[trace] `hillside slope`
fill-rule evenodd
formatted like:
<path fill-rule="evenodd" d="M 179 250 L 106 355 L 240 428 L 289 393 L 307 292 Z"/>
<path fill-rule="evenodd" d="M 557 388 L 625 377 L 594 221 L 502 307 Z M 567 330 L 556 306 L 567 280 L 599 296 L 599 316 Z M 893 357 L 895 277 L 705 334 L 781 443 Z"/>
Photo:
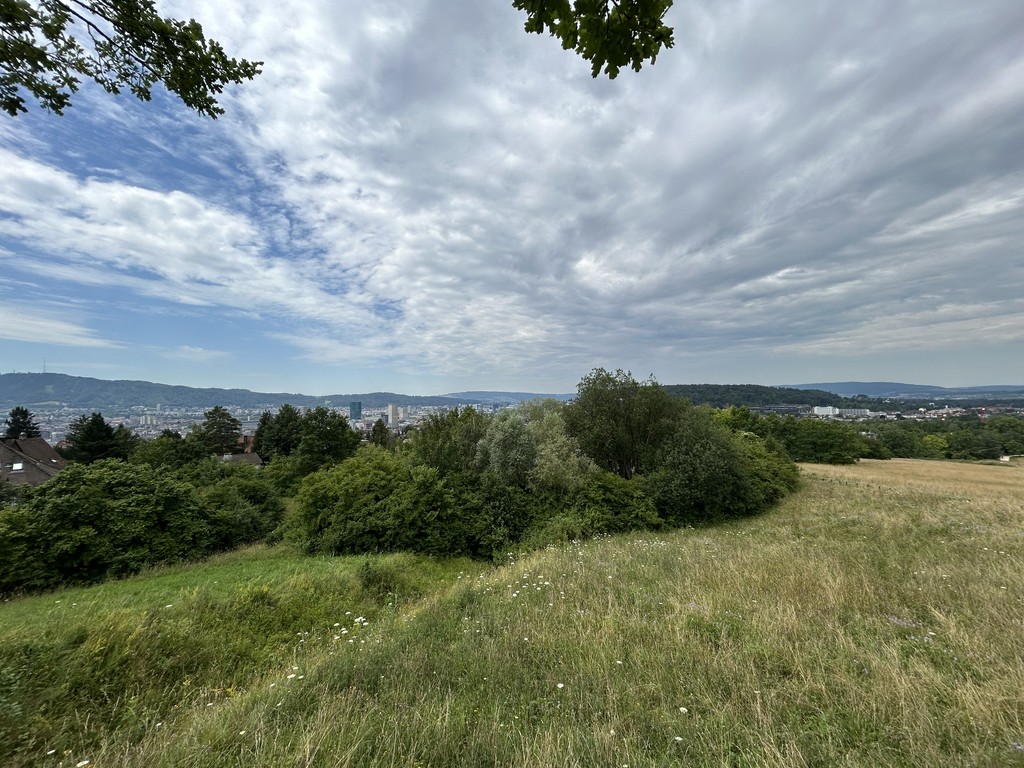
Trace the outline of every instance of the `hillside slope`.
<path fill-rule="evenodd" d="M 69 637 L 65 664 L 107 658 L 113 645 L 144 655 L 179 622 L 198 614 L 234 623 L 236 640 L 207 647 L 208 671 L 167 675 L 170 692 L 150 711 L 140 705 L 107 728 L 102 721 L 116 697 L 96 690 L 89 706 L 63 719 L 26 709 L 20 717 L 41 736 L 5 764 L 135 766 L 305 765 L 322 766 L 507 766 L 846 765 L 850 766 L 1019 765 L 1024 754 L 1024 619 L 1024 544 L 1018 532 L 1024 515 L 1024 468 L 897 460 L 844 467 L 806 467 L 804 488 L 767 515 L 721 527 L 606 539 L 515 557 L 497 569 L 451 568 L 429 577 L 434 588 L 402 594 L 422 565 L 410 561 L 397 570 L 366 560 L 312 560 L 310 576 L 276 576 L 258 563 L 221 594 L 187 588 L 148 595 L 149 609 L 117 607 L 121 629 L 113 634 L 101 603 L 73 622 L 54 600 L 89 600 L 87 590 L 0 605 L 0 656 L 56 635 Z M 229 684 L 216 676 L 218 652 L 231 659 L 247 646 L 245 627 L 284 617 L 291 623 L 283 646 Z M 336 562 L 360 590 L 346 597 L 314 574 Z M 360 621 L 356 599 L 379 596 L 368 623 Z M 143 678 L 135 683 L 132 701 L 146 701 Z M 33 626 L 33 641 L 13 626 Z"/>

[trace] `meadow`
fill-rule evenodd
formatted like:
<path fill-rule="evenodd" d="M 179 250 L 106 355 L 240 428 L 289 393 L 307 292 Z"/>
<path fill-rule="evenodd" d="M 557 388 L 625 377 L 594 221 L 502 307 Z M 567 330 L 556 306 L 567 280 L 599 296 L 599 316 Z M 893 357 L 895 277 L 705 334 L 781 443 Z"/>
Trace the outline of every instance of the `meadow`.
<path fill-rule="evenodd" d="M 764 515 L 712 527 L 612 537 L 510 556 L 500 565 L 399 555 L 344 558 L 307 558 L 283 548 L 242 550 L 195 566 L 156 570 L 127 580 L 0 603 L 0 764 L 15 766 L 655 766 L 1024 766 L 1024 467 L 892 459 L 845 466 L 803 465 L 801 489 Z"/>

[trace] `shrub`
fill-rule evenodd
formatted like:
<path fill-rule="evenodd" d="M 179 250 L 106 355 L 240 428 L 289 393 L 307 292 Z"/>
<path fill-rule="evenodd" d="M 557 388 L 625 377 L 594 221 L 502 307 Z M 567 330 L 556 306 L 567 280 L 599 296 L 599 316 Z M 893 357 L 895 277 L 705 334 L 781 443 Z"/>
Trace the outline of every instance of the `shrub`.
<path fill-rule="evenodd" d="M 62 583 L 99 581 L 109 576 L 127 575 L 153 564 L 205 556 L 213 550 L 215 543 L 209 510 L 192 486 L 161 474 L 147 465 L 129 465 L 113 459 L 90 464 L 71 465 L 51 480 L 27 493 L 18 507 L 0 511 L 0 591 L 50 588 Z"/>
<path fill-rule="evenodd" d="M 261 469 L 248 465 L 229 463 L 213 456 L 180 468 L 175 476 L 194 486 L 211 511 L 211 533 L 216 549 L 227 549 L 266 540 L 284 519 L 284 504 L 280 494 Z"/>
<path fill-rule="evenodd" d="M 749 513 L 756 513 L 765 509 L 795 490 L 799 484 L 799 469 L 786 454 L 781 444 L 771 438 L 763 439 L 753 433 L 737 433 L 734 437 L 743 459 L 743 469 L 749 480 L 751 493 Z"/>
<path fill-rule="evenodd" d="M 733 516 L 748 514 L 761 508 L 756 501 L 757 491 L 748 473 L 749 465 L 738 440 L 704 408 L 691 408 L 678 415 L 672 436 L 663 444 L 657 469 L 646 477 L 646 488 L 660 517 L 669 525 L 678 526 Z"/>
<path fill-rule="evenodd" d="M 378 446 L 370 445 L 361 448 L 354 457 L 333 468 L 309 476 L 301 484 L 297 498 L 297 523 L 303 532 L 307 551 L 337 554 L 351 554 L 388 551 L 405 551 L 429 554 L 464 554 L 468 549 L 466 527 L 436 469 L 420 465 L 410 465 L 394 454 Z"/>
<path fill-rule="evenodd" d="M 611 472 L 598 471 L 576 489 L 567 500 L 552 500 L 549 515 L 540 516 L 524 539 L 531 548 L 559 542 L 638 530 L 656 530 L 664 526 L 652 500 L 645 494 L 640 479 L 627 480 Z"/>

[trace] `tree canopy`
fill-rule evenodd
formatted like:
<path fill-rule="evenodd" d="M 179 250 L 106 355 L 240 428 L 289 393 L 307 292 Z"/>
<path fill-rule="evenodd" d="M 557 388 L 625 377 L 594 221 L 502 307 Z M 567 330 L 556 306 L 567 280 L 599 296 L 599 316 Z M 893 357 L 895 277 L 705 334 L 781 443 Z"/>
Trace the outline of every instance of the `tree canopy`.
<path fill-rule="evenodd" d="M 202 445 L 207 454 L 216 454 L 220 455 L 240 452 L 241 422 L 231 414 L 225 407 L 217 405 L 204 413 L 205 418 L 202 424 L 193 428 L 192 436 Z"/>
<path fill-rule="evenodd" d="M 216 100 L 226 85 L 253 79 L 261 70 L 262 63 L 229 57 L 218 42 L 206 39 L 201 25 L 193 19 L 185 21 L 160 16 L 151 0 L 0 0 L 0 107 L 11 116 L 27 111 L 25 92 L 44 109 L 60 114 L 69 106 L 83 79 L 92 80 L 112 94 L 127 89 L 144 102 L 151 99 L 153 85 L 160 82 L 193 111 L 215 118 L 224 112 Z"/>
<path fill-rule="evenodd" d="M 662 443 L 672 431 L 672 420 L 682 406 L 681 402 L 670 397 L 653 378 L 640 383 L 631 374 L 620 369 L 613 373 L 598 367 L 579 382 L 577 398 L 565 408 L 565 424 L 568 434 L 577 440 L 584 453 L 603 469 L 613 472 L 626 479 L 644 471 Z"/>
<path fill-rule="evenodd" d="M 573 50 L 592 64 L 592 76 L 597 77 L 603 69 L 610 79 L 614 79 L 622 67 L 627 66 L 638 72 L 646 60 L 654 63 L 661 48 L 671 48 L 674 44 L 673 29 L 664 24 L 663 19 L 674 0 L 557 0 L 513 0 L 514 7 L 527 12 L 526 31 L 541 34 L 546 30 L 561 41 L 563 48 Z"/>
<path fill-rule="evenodd" d="M 215 118 L 225 112 L 216 99 L 226 85 L 251 80 L 260 73 L 263 62 L 231 58 L 217 41 L 206 39 L 201 25 L 194 18 L 185 21 L 159 15 L 153 0 L 0 0 L 0 107 L 12 117 L 27 111 L 26 100 L 33 99 L 41 108 L 62 115 L 83 80 L 91 80 L 115 95 L 126 89 L 141 100 L 150 101 L 154 84 L 160 83 L 194 111 Z M 526 12 L 525 31 L 538 34 L 549 33 L 591 63 L 594 78 L 603 71 L 612 80 L 625 65 L 638 72 L 646 61 L 654 62 L 661 50 L 674 45 L 673 30 L 662 21 L 674 0 L 513 0 L 513 7 Z"/>
<path fill-rule="evenodd" d="M 22 406 L 17 406 L 10 411 L 8 418 L 5 422 L 6 429 L 3 437 L 6 439 L 15 439 L 39 437 L 41 433 L 34 416 L 28 409 Z"/>

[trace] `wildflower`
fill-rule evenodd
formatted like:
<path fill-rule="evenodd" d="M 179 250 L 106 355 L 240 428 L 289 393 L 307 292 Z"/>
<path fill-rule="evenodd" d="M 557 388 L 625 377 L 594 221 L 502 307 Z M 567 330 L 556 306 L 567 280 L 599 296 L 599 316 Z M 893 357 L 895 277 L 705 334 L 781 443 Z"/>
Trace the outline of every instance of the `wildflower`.
<path fill-rule="evenodd" d="M 246 731 L 244 730 L 243 730 L 239 732 L 239 735 L 245 735 Z"/>
<path fill-rule="evenodd" d="M 688 713 L 688 709 L 685 707 L 680 707 L 679 710 L 680 713 L 686 714 Z"/>
<path fill-rule="evenodd" d="M 556 687 L 559 689 L 560 689 L 564 688 L 564 684 L 562 683 L 558 683 Z"/>
<path fill-rule="evenodd" d="M 287 679 L 292 679 L 296 677 L 296 674 L 294 673 L 287 675 Z"/>
<path fill-rule="evenodd" d="M 683 737 L 679 736 L 677 736 L 673 739 L 677 742 L 681 742 L 683 741 Z"/>

